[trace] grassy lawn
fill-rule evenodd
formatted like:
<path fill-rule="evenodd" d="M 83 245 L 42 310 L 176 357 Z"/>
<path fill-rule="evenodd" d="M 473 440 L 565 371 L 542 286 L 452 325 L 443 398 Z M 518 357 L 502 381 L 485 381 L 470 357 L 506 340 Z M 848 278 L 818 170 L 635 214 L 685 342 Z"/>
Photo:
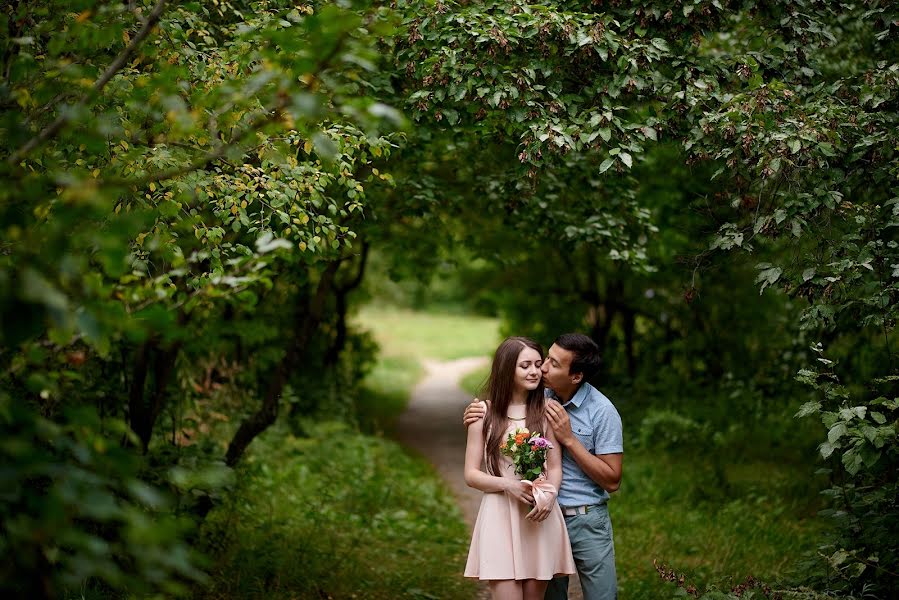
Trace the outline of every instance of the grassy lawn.
<path fill-rule="evenodd" d="M 448 360 L 473 356 L 482 356 L 493 352 L 500 341 L 498 320 L 483 317 L 431 314 L 404 310 L 369 307 L 362 310 L 354 320 L 356 324 L 372 332 L 382 349 L 382 354 L 386 356 L 401 356 L 419 359 L 427 358 L 441 360 Z"/>

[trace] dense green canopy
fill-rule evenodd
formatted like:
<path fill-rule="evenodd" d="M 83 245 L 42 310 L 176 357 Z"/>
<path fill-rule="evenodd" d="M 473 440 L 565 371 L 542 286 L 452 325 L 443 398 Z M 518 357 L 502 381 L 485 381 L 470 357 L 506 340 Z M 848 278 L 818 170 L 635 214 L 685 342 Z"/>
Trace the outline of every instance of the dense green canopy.
<path fill-rule="evenodd" d="M 0 68 L 0 421 L 3 425 L 2 590 L 48 596 L 92 577 L 112 589 L 175 592 L 203 576 L 178 519 L 186 513 L 200 521 L 215 503 L 249 444 L 284 412 L 312 414 L 335 394 L 350 398 L 371 360 L 372 344 L 346 321 L 360 286 L 376 296 L 395 279 L 430 281 L 449 263 L 459 264 L 450 282 L 453 303 L 502 316 L 505 330 L 548 338 L 565 329 L 587 330 L 606 352 L 603 377 L 630 391 L 633 414 L 664 432 L 697 415 L 736 438 L 797 428 L 789 416 L 814 417 L 820 455 L 831 472 L 835 536 L 821 542 L 826 574 L 807 582 L 823 592 L 886 594 L 897 585 L 897 373 L 893 355 L 899 293 L 899 13 L 891 1 L 716 0 L 552 2 L 288 2 L 281 0 L 157 1 L 13 0 L 2 7 Z M 204 395 L 201 375 L 234 363 L 249 401 L 229 408 L 228 443 L 191 442 L 189 468 L 178 448 L 177 415 Z M 158 489 L 168 485 L 183 504 L 174 512 Z"/>

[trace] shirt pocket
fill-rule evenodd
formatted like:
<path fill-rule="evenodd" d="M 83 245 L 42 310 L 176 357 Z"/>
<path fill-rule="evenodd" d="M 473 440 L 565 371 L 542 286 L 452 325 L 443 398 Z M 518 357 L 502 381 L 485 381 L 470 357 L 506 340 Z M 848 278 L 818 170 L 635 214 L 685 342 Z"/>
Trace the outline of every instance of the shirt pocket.
<path fill-rule="evenodd" d="M 572 429 L 574 434 L 581 443 L 590 453 L 594 453 L 594 432 L 593 428 L 582 425 L 572 424 Z"/>

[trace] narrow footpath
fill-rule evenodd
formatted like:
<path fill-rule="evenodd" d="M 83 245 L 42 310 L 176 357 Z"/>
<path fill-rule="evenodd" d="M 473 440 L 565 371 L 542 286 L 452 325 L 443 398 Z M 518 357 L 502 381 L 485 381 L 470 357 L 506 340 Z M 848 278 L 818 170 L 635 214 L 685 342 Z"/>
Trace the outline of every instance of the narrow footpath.
<path fill-rule="evenodd" d="M 482 493 L 467 486 L 464 481 L 463 469 L 466 435 L 462 422 L 462 413 L 472 397 L 459 387 L 459 381 L 466 374 L 486 364 L 489 360 L 483 356 L 443 362 L 427 360 L 423 362 L 427 374 L 413 389 L 408 407 L 397 423 L 397 434 L 400 442 L 425 456 L 435 467 L 457 499 L 470 531 L 476 519 Z M 582 600 L 582 594 L 576 576 L 571 578 L 568 600 Z M 479 598 L 489 598 L 489 593 L 485 585 L 480 588 Z"/>

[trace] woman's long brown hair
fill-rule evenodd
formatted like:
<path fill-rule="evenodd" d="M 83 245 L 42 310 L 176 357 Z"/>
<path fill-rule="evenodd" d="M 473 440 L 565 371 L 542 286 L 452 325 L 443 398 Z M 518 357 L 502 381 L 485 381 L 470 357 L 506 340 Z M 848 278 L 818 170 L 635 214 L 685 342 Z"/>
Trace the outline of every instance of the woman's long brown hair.
<path fill-rule="evenodd" d="M 509 337 L 500 344 L 495 353 L 490 375 L 485 387 L 484 397 L 489 400 L 484 426 L 486 438 L 485 450 L 487 469 L 491 475 L 500 476 L 500 445 L 506 434 L 508 425 L 507 413 L 514 391 L 514 379 L 519 355 L 525 347 L 535 350 L 543 358 L 543 348 L 531 339 L 524 337 Z M 526 400 L 526 417 L 525 424 L 531 433 L 543 431 L 545 399 L 542 379 L 537 388 L 528 392 Z"/>

